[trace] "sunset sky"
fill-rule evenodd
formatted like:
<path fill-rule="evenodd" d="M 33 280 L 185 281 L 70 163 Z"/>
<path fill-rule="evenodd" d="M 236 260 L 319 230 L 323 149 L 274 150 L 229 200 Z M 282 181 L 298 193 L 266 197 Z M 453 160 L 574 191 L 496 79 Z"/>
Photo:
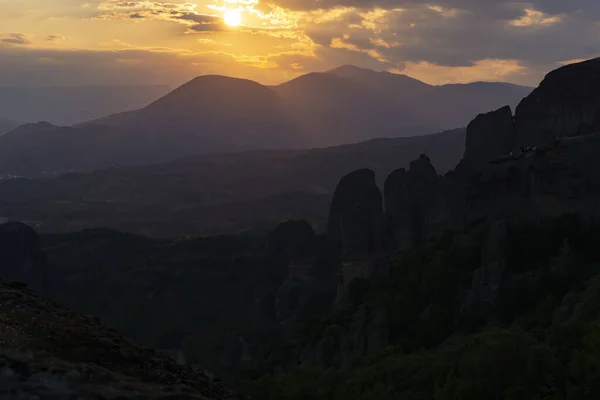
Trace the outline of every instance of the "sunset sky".
<path fill-rule="evenodd" d="M 529 2 L 494 0 L 440 0 L 428 3 L 415 0 L 224 0 L 166 1 L 108 0 L 0 0 L 0 85 L 56 85 L 157 83 L 175 86 L 197 75 L 213 73 L 253 79 L 266 84 L 275 84 L 307 72 L 322 71 L 346 64 L 407 74 L 432 84 L 463 82 L 478 80 L 500 80 L 535 86 L 546 72 L 567 61 L 600 56 L 600 0 L 540 0 Z M 241 17 L 241 25 L 234 27 L 223 23 L 225 15 Z"/>

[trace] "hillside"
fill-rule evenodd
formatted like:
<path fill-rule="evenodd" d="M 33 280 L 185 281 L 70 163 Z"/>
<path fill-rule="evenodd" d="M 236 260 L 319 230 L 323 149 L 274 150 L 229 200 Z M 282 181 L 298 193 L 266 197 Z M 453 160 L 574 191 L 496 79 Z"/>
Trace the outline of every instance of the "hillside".
<path fill-rule="evenodd" d="M 122 399 L 160 399 L 176 395 L 191 399 L 247 399 L 247 397 L 221 384 L 211 381 L 209 377 L 198 371 L 178 365 L 166 355 L 137 345 L 113 330 L 101 324 L 97 318 L 86 317 L 59 306 L 28 290 L 18 283 L 0 283 L 0 341 L 2 345 L 0 352 L 0 362 L 3 372 L 0 394 L 6 398 L 69 398 L 73 396 L 81 398 L 109 399 L 118 396 Z"/>
<path fill-rule="evenodd" d="M 51 179 L 13 179 L 0 183 L 0 216 L 29 221 L 45 232 L 72 231 L 100 226 L 157 236 L 170 236 L 226 233 L 247 230 L 267 230 L 288 219 L 306 218 L 320 231 L 324 229 L 330 197 L 340 176 L 350 169 L 371 168 L 384 176 L 396 168 L 405 166 L 421 153 L 430 153 L 436 166 L 442 173 L 453 168 L 464 152 L 465 130 L 454 130 L 433 135 L 412 138 L 380 139 L 357 144 L 309 150 L 260 151 L 191 157 L 175 162 L 132 168 L 114 168 L 87 174 L 70 174 Z M 74 152 L 70 157 L 80 157 L 88 163 L 95 161 L 93 154 Z M 79 128 L 56 128 L 74 131 Z M 4 161 L 12 160 L 9 153 Z"/>

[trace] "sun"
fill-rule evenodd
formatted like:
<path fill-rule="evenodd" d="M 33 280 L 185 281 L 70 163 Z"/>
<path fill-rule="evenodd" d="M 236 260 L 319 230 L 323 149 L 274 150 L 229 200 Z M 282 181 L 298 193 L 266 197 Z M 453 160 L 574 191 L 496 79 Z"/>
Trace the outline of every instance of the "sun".
<path fill-rule="evenodd" d="M 234 27 L 238 26 L 242 23 L 241 12 L 238 10 L 229 10 L 224 12 L 224 20 L 227 25 Z"/>

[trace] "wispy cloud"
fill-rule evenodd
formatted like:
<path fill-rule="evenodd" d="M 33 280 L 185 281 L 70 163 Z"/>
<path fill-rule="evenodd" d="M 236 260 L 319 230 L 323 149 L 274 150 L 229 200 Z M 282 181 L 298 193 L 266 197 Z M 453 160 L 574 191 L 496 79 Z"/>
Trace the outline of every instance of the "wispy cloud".
<path fill-rule="evenodd" d="M 26 34 L 20 33 L 8 33 L 6 34 L 0 34 L 0 43 L 12 45 L 29 45 L 34 43 Z"/>

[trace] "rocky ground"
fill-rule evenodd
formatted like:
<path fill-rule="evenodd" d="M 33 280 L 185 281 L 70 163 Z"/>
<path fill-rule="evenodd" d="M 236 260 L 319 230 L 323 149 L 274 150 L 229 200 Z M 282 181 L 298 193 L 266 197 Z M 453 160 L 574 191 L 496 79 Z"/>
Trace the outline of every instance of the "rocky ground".
<path fill-rule="evenodd" d="M 166 355 L 137 345 L 128 339 L 102 324 L 99 320 L 72 312 L 35 294 L 22 283 L 0 283 L 0 398 L 5 399 L 166 399 L 217 399 L 240 400 L 249 398 L 189 367 L 180 366 Z"/>

